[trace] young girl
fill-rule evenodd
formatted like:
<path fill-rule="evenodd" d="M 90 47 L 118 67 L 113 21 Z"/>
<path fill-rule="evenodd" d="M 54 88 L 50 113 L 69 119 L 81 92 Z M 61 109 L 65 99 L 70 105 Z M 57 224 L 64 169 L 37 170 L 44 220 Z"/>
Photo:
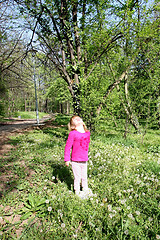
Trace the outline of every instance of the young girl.
<path fill-rule="evenodd" d="M 70 131 L 66 144 L 65 149 L 64 156 L 64 160 L 67 167 L 71 163 L 74 176 L 74 189 L 76 194 L 80 196 L 80 184 L 82 180 L 82 187 L 84 192 L 89 192 L 87 178 L 87 169 L 88 153 L 90 138 L 90 133 L 87 129 L 81 118 L 78 116 L 72 116 L 70 120 L 68 127 Z M 72 148 L 71 160 L 70 158 L 70 154 Z"/>

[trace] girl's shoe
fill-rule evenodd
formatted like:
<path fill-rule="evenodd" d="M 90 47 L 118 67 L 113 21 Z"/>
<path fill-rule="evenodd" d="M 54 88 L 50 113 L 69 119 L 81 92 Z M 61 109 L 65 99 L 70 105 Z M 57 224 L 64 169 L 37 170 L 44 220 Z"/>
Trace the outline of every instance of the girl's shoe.
<path fill-rule="evenodd" d="M 95 195 L 93 194 L 91 189 L 89 188 L 82 191 L 76 192 L 74 193 L 83 200 L 84 199 L 89 199 L 87 198 L 91 197 Z"/>
<path fill-rule="evenodd" d="M 89 188 L 84 190 L 83 190 L 81 194 L 81 198 L 84 199 L 88 199 L 88 198 L 93 196 L 92 190 Z"/>
<path fill-rule="evenodd" d="M 93 193 L 91 189 L 89 187 L 88 189 L 84 189 L 83 192 L 90 197 L 93 196 Z"/>

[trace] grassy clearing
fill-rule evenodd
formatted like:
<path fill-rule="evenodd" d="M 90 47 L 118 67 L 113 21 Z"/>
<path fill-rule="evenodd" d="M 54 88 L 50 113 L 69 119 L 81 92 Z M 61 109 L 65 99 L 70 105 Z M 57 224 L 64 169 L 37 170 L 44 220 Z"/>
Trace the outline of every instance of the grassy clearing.
<path fill-rule="evenodd" d="M 32 111 L 34 112 L 22 112 L 18 111 L 20 112 L 15 112 L 13 116 L 18 118 L 20 115 L 21 119 L 36 119 L 36 112 Z M 47 115 L 47 114 L 43 112 L 39 112 L 39 117 L 40 119 Z"/>
<path fill-rule="evenodd" d="M 116 239 L 160 239 L 160 231 L 159 227 L 160 215 L 160 152 L 159 148 L 160 136 L 160 131 L 148 131 L 144 139 L 144 145 L 141 144 L 141 136 L 136 134 L 129 134 L 127 140 L 123 140 L 121 128 L 117 131 L 106 123 L 102 123 L 96 133 L 91 133 L 92 138 L 90 146 L 89 156 L 88 173 L 89 187 L 93 190 L 94 196 L 87 200 L 81 200 L 73 194 L 73 176 L 71 168 L 65 167 L 63 160 L 64 147 L 68 134 L 67 128 L 65 126 L 68 122 L 69 118 L 65 116 L 57 116 L 54 123 L 57 127 L 33 131 L 20 136 L 14 137 L 9 141 L 18 147 L 5 157 L 1 159 L 1 176 L 5 176 L 3 187 L 3 194 L 1 200 L 1 211 L 0 215 L 1 229 L 1 239 L 34 239 L 38 240 L 61 239 L 95 239 L 99 240 Z M 64 125 L 64 127 L 59 127 L 59 125 Z"/>
<path fill-rule="evenodd" d="M 28 112 L 24 112 L 20 111 L 18 112 L 14 112 L 12 116 L 13 118 L 26 119 L 36 119 L 36 112 L 32 111 Z M 0 122 L 13 121 L 13 119 L 9 119 L 2 116 L 0 116 Z M 47 114 L 43 112 L 39 112 L 39 117 L 40 119 L 47 115 Z"/>

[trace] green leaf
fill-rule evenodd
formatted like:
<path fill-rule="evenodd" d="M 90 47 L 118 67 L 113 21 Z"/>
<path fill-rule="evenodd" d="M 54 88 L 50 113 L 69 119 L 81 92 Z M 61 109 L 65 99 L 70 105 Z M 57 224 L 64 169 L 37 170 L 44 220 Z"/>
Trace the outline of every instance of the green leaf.
<path fill-rule="evenodd" d="M 31 204 L 32 207 L 35 207 L 35 202 L 33 197 L 30 193 L 28 199 L 30 204 Z"/>
<path fill-rule="evenodd" d="M 28 212 L 28 208 L 24 207 L 19 211 L 26 212 Z"/>
<path fill-rule="evenodd" d="M 37 207 L 41 205 L 45 204 L 46 199 L 45 201 L 45 199 L 40 199 L 42 200 L 39 200 L 38 204 L 37 202 Z"/>
<path fill-rule="evenodd" d="M 42 205 L 38 207 L 37 206 L 35 210 L 36 212 L 42 209 Z"/>
<path fill-rule="evenodd" d="M 26 213 L 19 219 L 24 220 L 25 220 L 31 216 L 32 214 L 32 212 L 28 212 Z"/>
<path fill-rule="evenodd" d="M 26 202 L 26 203 L 23 204 L 28 208 L 31 209 L 32 206 L 30 205 Z"/>

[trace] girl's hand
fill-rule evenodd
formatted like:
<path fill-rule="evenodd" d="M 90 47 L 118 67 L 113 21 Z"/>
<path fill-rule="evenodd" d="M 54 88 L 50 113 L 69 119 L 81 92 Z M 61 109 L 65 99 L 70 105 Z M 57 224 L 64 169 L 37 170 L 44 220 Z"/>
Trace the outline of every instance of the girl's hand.
<path fill-rule="evenodd" d="M 70 165 L 70 161 L 66 161 L 65 164 L 67 167 Z"/>

